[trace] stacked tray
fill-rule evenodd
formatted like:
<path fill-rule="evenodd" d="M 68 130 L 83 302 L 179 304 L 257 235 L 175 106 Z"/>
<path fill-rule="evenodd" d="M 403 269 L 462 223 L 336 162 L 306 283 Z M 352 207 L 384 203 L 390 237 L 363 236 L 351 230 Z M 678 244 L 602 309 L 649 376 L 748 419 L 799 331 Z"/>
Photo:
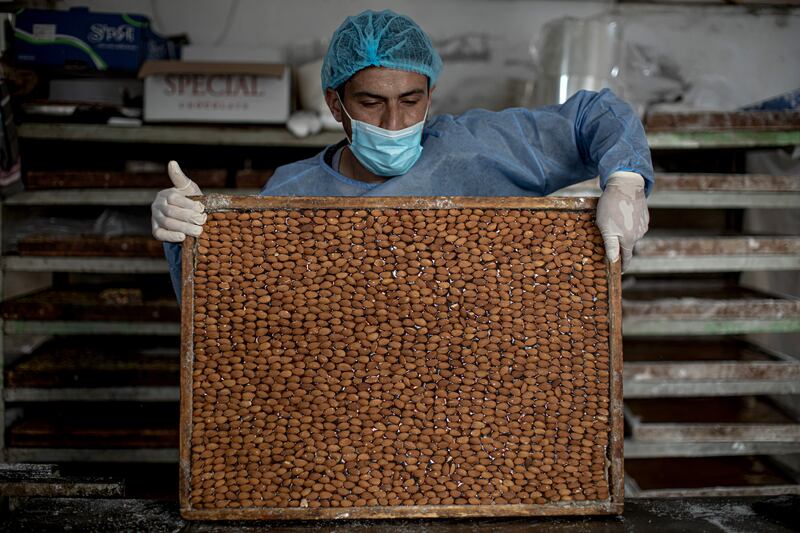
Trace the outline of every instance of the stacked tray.
<path fill-rule="evenodd" d="M 2 315 L 5 320 L 21 321 L 26 320 L 38 321 L 47 320 L 92 321 L 167 321 L 178 322 L 180 318 L 174 295 L 163 292 L 152 291 L 138 287 L 115 287 L 77 286 L 64 289 L 47 289 L 35 293 L 4 301 L 2 305 Z"/>

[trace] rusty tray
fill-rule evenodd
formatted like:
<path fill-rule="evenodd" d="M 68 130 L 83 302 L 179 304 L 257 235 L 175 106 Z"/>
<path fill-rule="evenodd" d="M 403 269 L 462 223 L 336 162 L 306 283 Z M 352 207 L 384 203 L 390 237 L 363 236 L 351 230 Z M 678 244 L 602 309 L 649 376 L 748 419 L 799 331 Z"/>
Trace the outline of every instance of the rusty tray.
<path fill-rule="evenodd" d="M 624 341 L 624 390 L 626 399 L 705 396 L 735 396 L 745 394 L 792 394 L 800 390 L 800 363 L 789 354 L 767 348 L 745 340 L 720 337 L 701 337 L 694 339 L 684 338 L 654 337 L 646 340 L 629 338 Z"/>
<path fill-rule="evenodd" d="M 150 386 L 176 386 L 178 382 L 179 360 L 177 347 L 172 345 L 173 338 L 141 336 L 91 336 L 70 335 L 50 339 L 12 364 L 6 366 L 4 374 L 6 389 L 25 388 L 80 388 Z"/>
<path fill-rule="evenodd" d="M 626 460 L 627 490 L 628 498 L 694 498 L 701 497 L 783 495 L 800 493 L 800 486 L 789 471 L 764 456 L 743 456 L 739 457 L 693 457 L 646 459 L 630 459 Z"/>
<path fill-rule="evenodd" d="M 713 131 L 785 131 L 794 130 L 800 127 L 800 111 L 793 110 L 785 111 L 710 111 L 688 112 L 651 112 L 646 115 L 644 125 L 648 133 L 660 132 Z"/>
<path fill-rule="evenodd" d="M 175 448 L 178 435 L 175 424 L 177 417 L 177 407 L 174 403 L 86 402 L 60 402 L 25 404 L 22 415 L 13 422 L 7 430 L 8 446 L 21 448 L 98 449 L 120 449 L 143 448 L 154 449 Z"/>
<path fill-rule="evenodd" d="M 723 320 L 744 319 L 784 319 L 800 320 L 800 299 L 789 295 L 778 295 L 734 284 L 721 280 L 638 280 L 626 288 L 624 296 L 624 310 L 626 317 L 633 319 L 657 318 L 698 320 L 709 319 Z"/>
<path fill-rule="evenodd" d="M 63 288 L 50 288 L 4 301 L 0 305 L 0 316 L 6 320 L 75 320 L 124 321 L 169 321 L 178 322 L 179 314 L 174 297 L 161 288 L 133 286 L 114 286 L 76 285 Z"/>
<path fill-rule="evenodd" d="M 150 236 L 140 235 L 108 236 L 85 234 L 64 236 L 66 235 L 35 234 L 21 238 L 18 242 L 16 247 L 20 256 L 66 256 L 97 257 L 145 257 L 162 258 L 164 253 L 163 244 Z"/>
<path fill-rule="evenodd" d="M 180 480 L 181 513 L 187 519 L 330 519 L 595 514 L 621 513 L 623 506 L 623 443 L 621 323 L 619 263 L 608 265 L 594 218 L 595 200 L 576 198 L 376 198 L 226 197 L 214 195 L 202 198 L 209 216 L 202 236 L 185 240 L 183 254 Z"/>
<path fill-rule="evenodd" d="M 800 441 L 800 424 L 793 414 L 768 397 L 756 396 L 734 396 L 732 397 L 654 398 L 625 400 L 625 408 L 632 439 L 641 442 L 774 442 L 794 443 Z"/>

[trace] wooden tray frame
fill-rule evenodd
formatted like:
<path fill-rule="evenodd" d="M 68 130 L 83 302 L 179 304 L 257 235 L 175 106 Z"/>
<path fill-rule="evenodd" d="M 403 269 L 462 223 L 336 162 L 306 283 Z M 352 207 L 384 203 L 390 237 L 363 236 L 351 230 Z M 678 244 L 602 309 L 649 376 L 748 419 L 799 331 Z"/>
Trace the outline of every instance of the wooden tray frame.
<path fill-rule="evenodd" d="M 350 519 L 441 518 L 567 515 L 621 514 L 623 510 L 624 488 L 623 450 L 624 422 L 622 399 L 622 361 L 621 261 L 607 263 L 610 377 L 609 416 L 610 436 L 606 460 L 609 479 L 609 498 L 604 500 L 560 502 L 541 505 L 515 504 L 489 505 L 444 505 L 305 508 L 279 508 L 263 507 L 220 509 L 193 509 L 190 501 L 192 402 L 194 293 L 193 276 L 197 243 L 195 238 L 187 235 L 182 252 L 181 376 L 180 391 L 179 491 L 181 516 L 189 520 L 297 520 Z M 205 204 L 206 212 L 249 211 L 272 209 L 389 209 L 406 210 L 467 208 L 490 209 L 526 209 L 587 212 L 596 210 L 597 198 L 533 197 L 283 197 L 212 195 L 193 198 Z"/>

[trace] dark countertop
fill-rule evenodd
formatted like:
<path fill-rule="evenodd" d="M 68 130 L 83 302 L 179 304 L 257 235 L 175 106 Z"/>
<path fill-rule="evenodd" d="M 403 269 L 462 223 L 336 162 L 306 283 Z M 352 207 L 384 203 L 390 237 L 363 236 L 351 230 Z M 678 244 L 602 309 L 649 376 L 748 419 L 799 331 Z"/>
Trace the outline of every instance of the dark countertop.
<path fill-rule="evenodd" d="M 276 533 L 316 532 L 448 533 L 597 532 L 736 532 L 756 532 L 763 533 L 800 531 L 800 496 L 781 496 L 746 498 L 643 499 L 626 501 L 624 516 L 616 517 L 458 519 L 377 521 L 269 522 L 189 522 L 181 520 L 176 503 L 147 500 L 115 499 L 96 500 L 84 499 L 36 499 L 22 500 L 13 512 L 0 516 L 0 532 L 78 531 L 83 532 L 121 532 L 242 533 L 265 531 Z"/>

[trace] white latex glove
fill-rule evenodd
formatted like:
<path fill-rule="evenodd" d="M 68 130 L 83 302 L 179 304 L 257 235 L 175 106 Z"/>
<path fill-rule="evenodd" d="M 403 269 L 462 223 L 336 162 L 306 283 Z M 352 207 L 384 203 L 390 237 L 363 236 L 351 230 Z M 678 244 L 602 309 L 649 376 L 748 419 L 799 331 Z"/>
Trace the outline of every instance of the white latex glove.
<path fill-rule="evenodd" d="M 160 191 L 151 206 L 152 233 L 155 238 L 162 241 L 179 243 L 183 241 L 187 235 L 198 236 L 202 233 L 202 226 L 205 222 L 207 216 L 204 212 L 204 205 L 186 197 L 203 194 L 199 187 L 183 173 L 176 161 L 170 161 L 167 167 L 168 173 L 174 187 Z"/>
<path fill-rule="evenodd" d="M 636 242 L 644 236 L 648 229 L 649 221 L 649 215 L 645 193 L 645 179 L 640 175 L 632 172 L 618 171 L 610 176 L 597 204 L 596 220 L 604 241 L 608 262 L 614 262 L 622 255 L 622 271 L 628 267 Z"/>

